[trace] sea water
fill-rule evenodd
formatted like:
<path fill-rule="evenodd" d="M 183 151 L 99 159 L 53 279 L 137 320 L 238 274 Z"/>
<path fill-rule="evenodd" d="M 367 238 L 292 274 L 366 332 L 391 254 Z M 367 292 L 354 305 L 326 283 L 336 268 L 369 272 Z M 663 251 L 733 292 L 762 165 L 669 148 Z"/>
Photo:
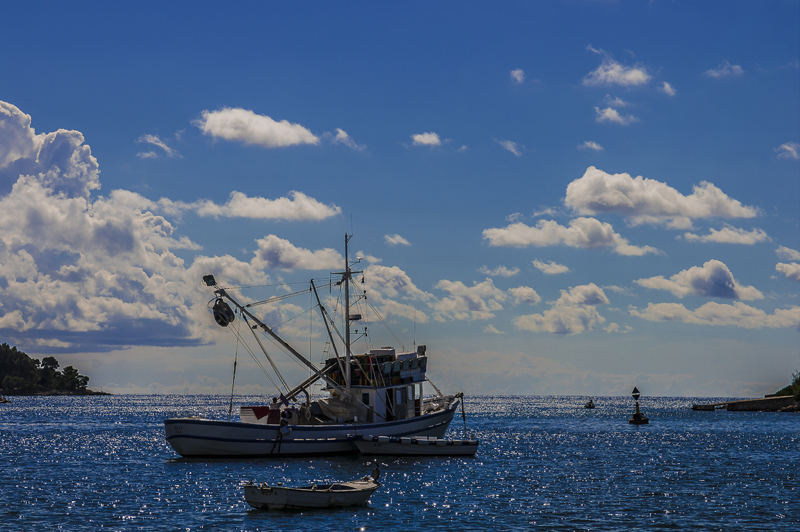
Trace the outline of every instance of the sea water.
<path fill-rule="evenodd" d="M 626 423 L 635 406 L 630 397 L 595 397 L 596 409 L 583 409 L 586 398 L 541 396 L 466 397 L 466 431 L 482 441 L 475 458 L 380 457 L 381 487 L 364 507 L 314 511 L 257 511 L 246 505 L 241 484 L 248 480 L 289 485 L 348 480 L 370 475 L 374 458 L 355 456 L 309 459 L 181 459 L 164 440 L 163 420 L 177 413 L 227 420 L 230 398 L 222 396 L 153 396 L 11 397 L 12 404 L 0 405 L 0 530 L 223 530 L 227 531 L 318 530 L 410 531 L 414 530 L 800 530 L 800 413 L 694 412 L 690 404 L 723 399 L 642 397 L 641 408 L 651 424 L 637 427 Z M 465 426 L 460 411 L 449 428 L 448 438 L 463 438 Z M 263 402 L 264 398 L 235 396 L 234 419 L 239 405 Z"/>

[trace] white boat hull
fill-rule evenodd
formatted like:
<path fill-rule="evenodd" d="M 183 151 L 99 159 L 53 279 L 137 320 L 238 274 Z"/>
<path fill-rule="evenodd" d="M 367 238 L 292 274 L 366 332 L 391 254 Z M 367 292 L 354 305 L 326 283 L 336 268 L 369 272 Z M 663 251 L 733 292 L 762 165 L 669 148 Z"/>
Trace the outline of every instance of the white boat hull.
<path fill-rule="evenodd" d="M 234 458 L 257 457 L 312 456 L 353 454 L 358 452 L 350 440 L 353 435 L 363 434 L 391 436 L 428 436 L 443 438 L 459 402 L 455 401 L 445 410 L 408 419 L 381 423 L 355 423 L 331 425 L 290 425 L 282 429 L 276 425 L 218 421 L 193 418 L 174 418 L 164 420 L 166 440 L 178 454 L 184 457 L 225 457 Z"/>
<path fill-rule="evenodd" d="M 370 455 L 415 456 L 474 456 L 479 446 L 479 440 L 445 440 L 437 438 L 393 437 L 366 435 L 354 437 L 352 441 L 361 454 Z"/>
<path fill-rule="evenodd" d="M 371 496 L 380 485 L 377 481 L 367 480 L 349 482 L 320 486 L 312 486 L 300 488 L 291 488 L 262 485 L 258 486 L 249 484 L 244 486 L 244 492 L 247 503 L 254 508 L 262 510 L 301 509 L 318 509 L 356 506 L 365 504 Z"/>

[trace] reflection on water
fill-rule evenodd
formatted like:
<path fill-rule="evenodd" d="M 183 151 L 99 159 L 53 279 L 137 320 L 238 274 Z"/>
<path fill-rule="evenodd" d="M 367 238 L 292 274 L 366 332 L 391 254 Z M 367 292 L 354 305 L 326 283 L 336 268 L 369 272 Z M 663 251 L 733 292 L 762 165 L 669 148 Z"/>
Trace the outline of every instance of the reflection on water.
<path fill-rule="evenodd" d="M 246 506 L 240 485 L 247 480 L 300 484 L 358 478 L 371 473 L 371 458 L 355 456 L 319 459 L 203 460 L 178 458 L 164 440 L 162 420 L 178 412 L 226 420 L 229 398 L 221 396 L 108 396 L 100 397 L 13 397 L 13 403 L 0 408 L 0 498 L 0 530 L 64 529 L 69 530 L 209 530 L 417 530 L 529 530 L 534 529 L 583 530 L 678 529 L 795 530 L 800 526 L 800 414 L 691 412 L 692 398 L 642 398 L 641 406 L 651 425 L 636 427 L 626 422 L 633 409 L 631 398 L 595 398 L 597 409 L 583 409 L 584 397 L 467 397 L 467 429 L 482 441 L 476 458 L 380 458 L 383 485 L 366 507 L 312 512 L 259 512 Z M 447 436 L 463 437 L 463 423 L 456 417 Z M 260 397 L 235 397 L 238 404 L 258 402 Z"/>

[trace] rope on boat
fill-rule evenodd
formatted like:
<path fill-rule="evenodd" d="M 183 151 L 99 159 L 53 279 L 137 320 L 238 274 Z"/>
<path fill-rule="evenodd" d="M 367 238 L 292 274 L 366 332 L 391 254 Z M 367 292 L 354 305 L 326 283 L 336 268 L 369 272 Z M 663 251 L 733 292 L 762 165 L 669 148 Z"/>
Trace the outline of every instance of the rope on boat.
<path fill-rule="evenodd" d="M 232 385 L 231 392 L 229 408 L 229 412 L 228 421 L 231 421 L 232 411 L 233 396 L 234 392 L 235 380 L 238 359 L 238 355 L 239 337 L 237 331 L 237 344 L 235 354 L 235 359 L 233 369 Z"/>
<path fill-rule="evenodd" d="M 461 408 L 462 418 L 464 426 L 464 440 L 467 440 L 467 430 L 465 414 L 465 409 L 464 402 L 465 402 L 463 394 L 461 394 Z"/>

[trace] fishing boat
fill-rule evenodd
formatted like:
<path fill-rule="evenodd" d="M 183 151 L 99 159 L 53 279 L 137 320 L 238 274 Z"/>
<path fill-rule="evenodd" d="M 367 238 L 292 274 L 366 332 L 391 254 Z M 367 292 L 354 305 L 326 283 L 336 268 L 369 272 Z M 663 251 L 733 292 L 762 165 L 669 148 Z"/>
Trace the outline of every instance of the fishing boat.
<path fill-rule="evenodd" d="M 461 392 L 450 395 L 443 394 L 426 376 L 428 361 L 426 345 L 419 345 L 412 351 L 397 350 L 393 347 L 374 348 L 357 355 L 352 352 L 351 325 L 363 319 L 361 314 L 351 312 L 351 300 L 366 301 L 366 294 L 353 284 L 352 275 L 364 272 L 352 270 L 348 255 L 348 243 L 352 235 L 345 235 L 345 262 L 343 271 L 335 273 L 330 285 L 343 287 L 343 323 L 340 328 L 323 305 L 313 279 L 305 293 L 313 293 L 334 355 L 320 364 L 313 364 L 254 314 L 256 305 L 274 300 L 241 304 L 228 289 L 219 285 L 212 275 L 203 276 L 204 283 L 214 290 L 214 301 L 209 305 L 217 325 L 227 327 L 238 317 L 246 323 L 282 383 L 282 389 L 269 405 L 240 406 L 240 421 L 207 419 L 194 417 L 175 417 L 164 420 L 166 440 L 177 453 L 184 457 L 243 457 L 314 456 L 357 453 L 348 438 L 352 435 L 367 434 L 382 436 L 422 436 L 443 437 L 463 396 Z M 258 333 L 275 342 L 282 350 L 305 366 L 310 372 L 309 377 L 292 388 L 287 385 L 264 346 Z M 311 387 L 318 381 L 322 382 L 321 397 L 312 400 Z"/>
<path fill-rule="evenodd" d="M 587 403 L 585 403 L 584 408 L 589 409 L 594 409 L 595 407 L 595 405 L 592 398 Z"/>
<path fill-rule="evenodd" d="M 418 437 L 398 437 L 362 435 L 352 437 L 351 441 L 361 454 L 370 455 L 415 456 L 475 456 L 480 442 L 474 439 L 466 440 L 447 440 L 438 438 Z"/>
<path fill-rule="evenodd" d="M 275 486 L 271 486 L 266 483 L 256 484 L 252 481 L 243 485 L 245 499 L 251 507 L 262 510 L 321 509 L 364 505 L 381 484 L 377 481 L 380 474 L 377 463 L 372 475 L 355 481 L 317 485 L 313 483 L 308 486 L 292 488 L 282 486 L 281 482 Z"/>

